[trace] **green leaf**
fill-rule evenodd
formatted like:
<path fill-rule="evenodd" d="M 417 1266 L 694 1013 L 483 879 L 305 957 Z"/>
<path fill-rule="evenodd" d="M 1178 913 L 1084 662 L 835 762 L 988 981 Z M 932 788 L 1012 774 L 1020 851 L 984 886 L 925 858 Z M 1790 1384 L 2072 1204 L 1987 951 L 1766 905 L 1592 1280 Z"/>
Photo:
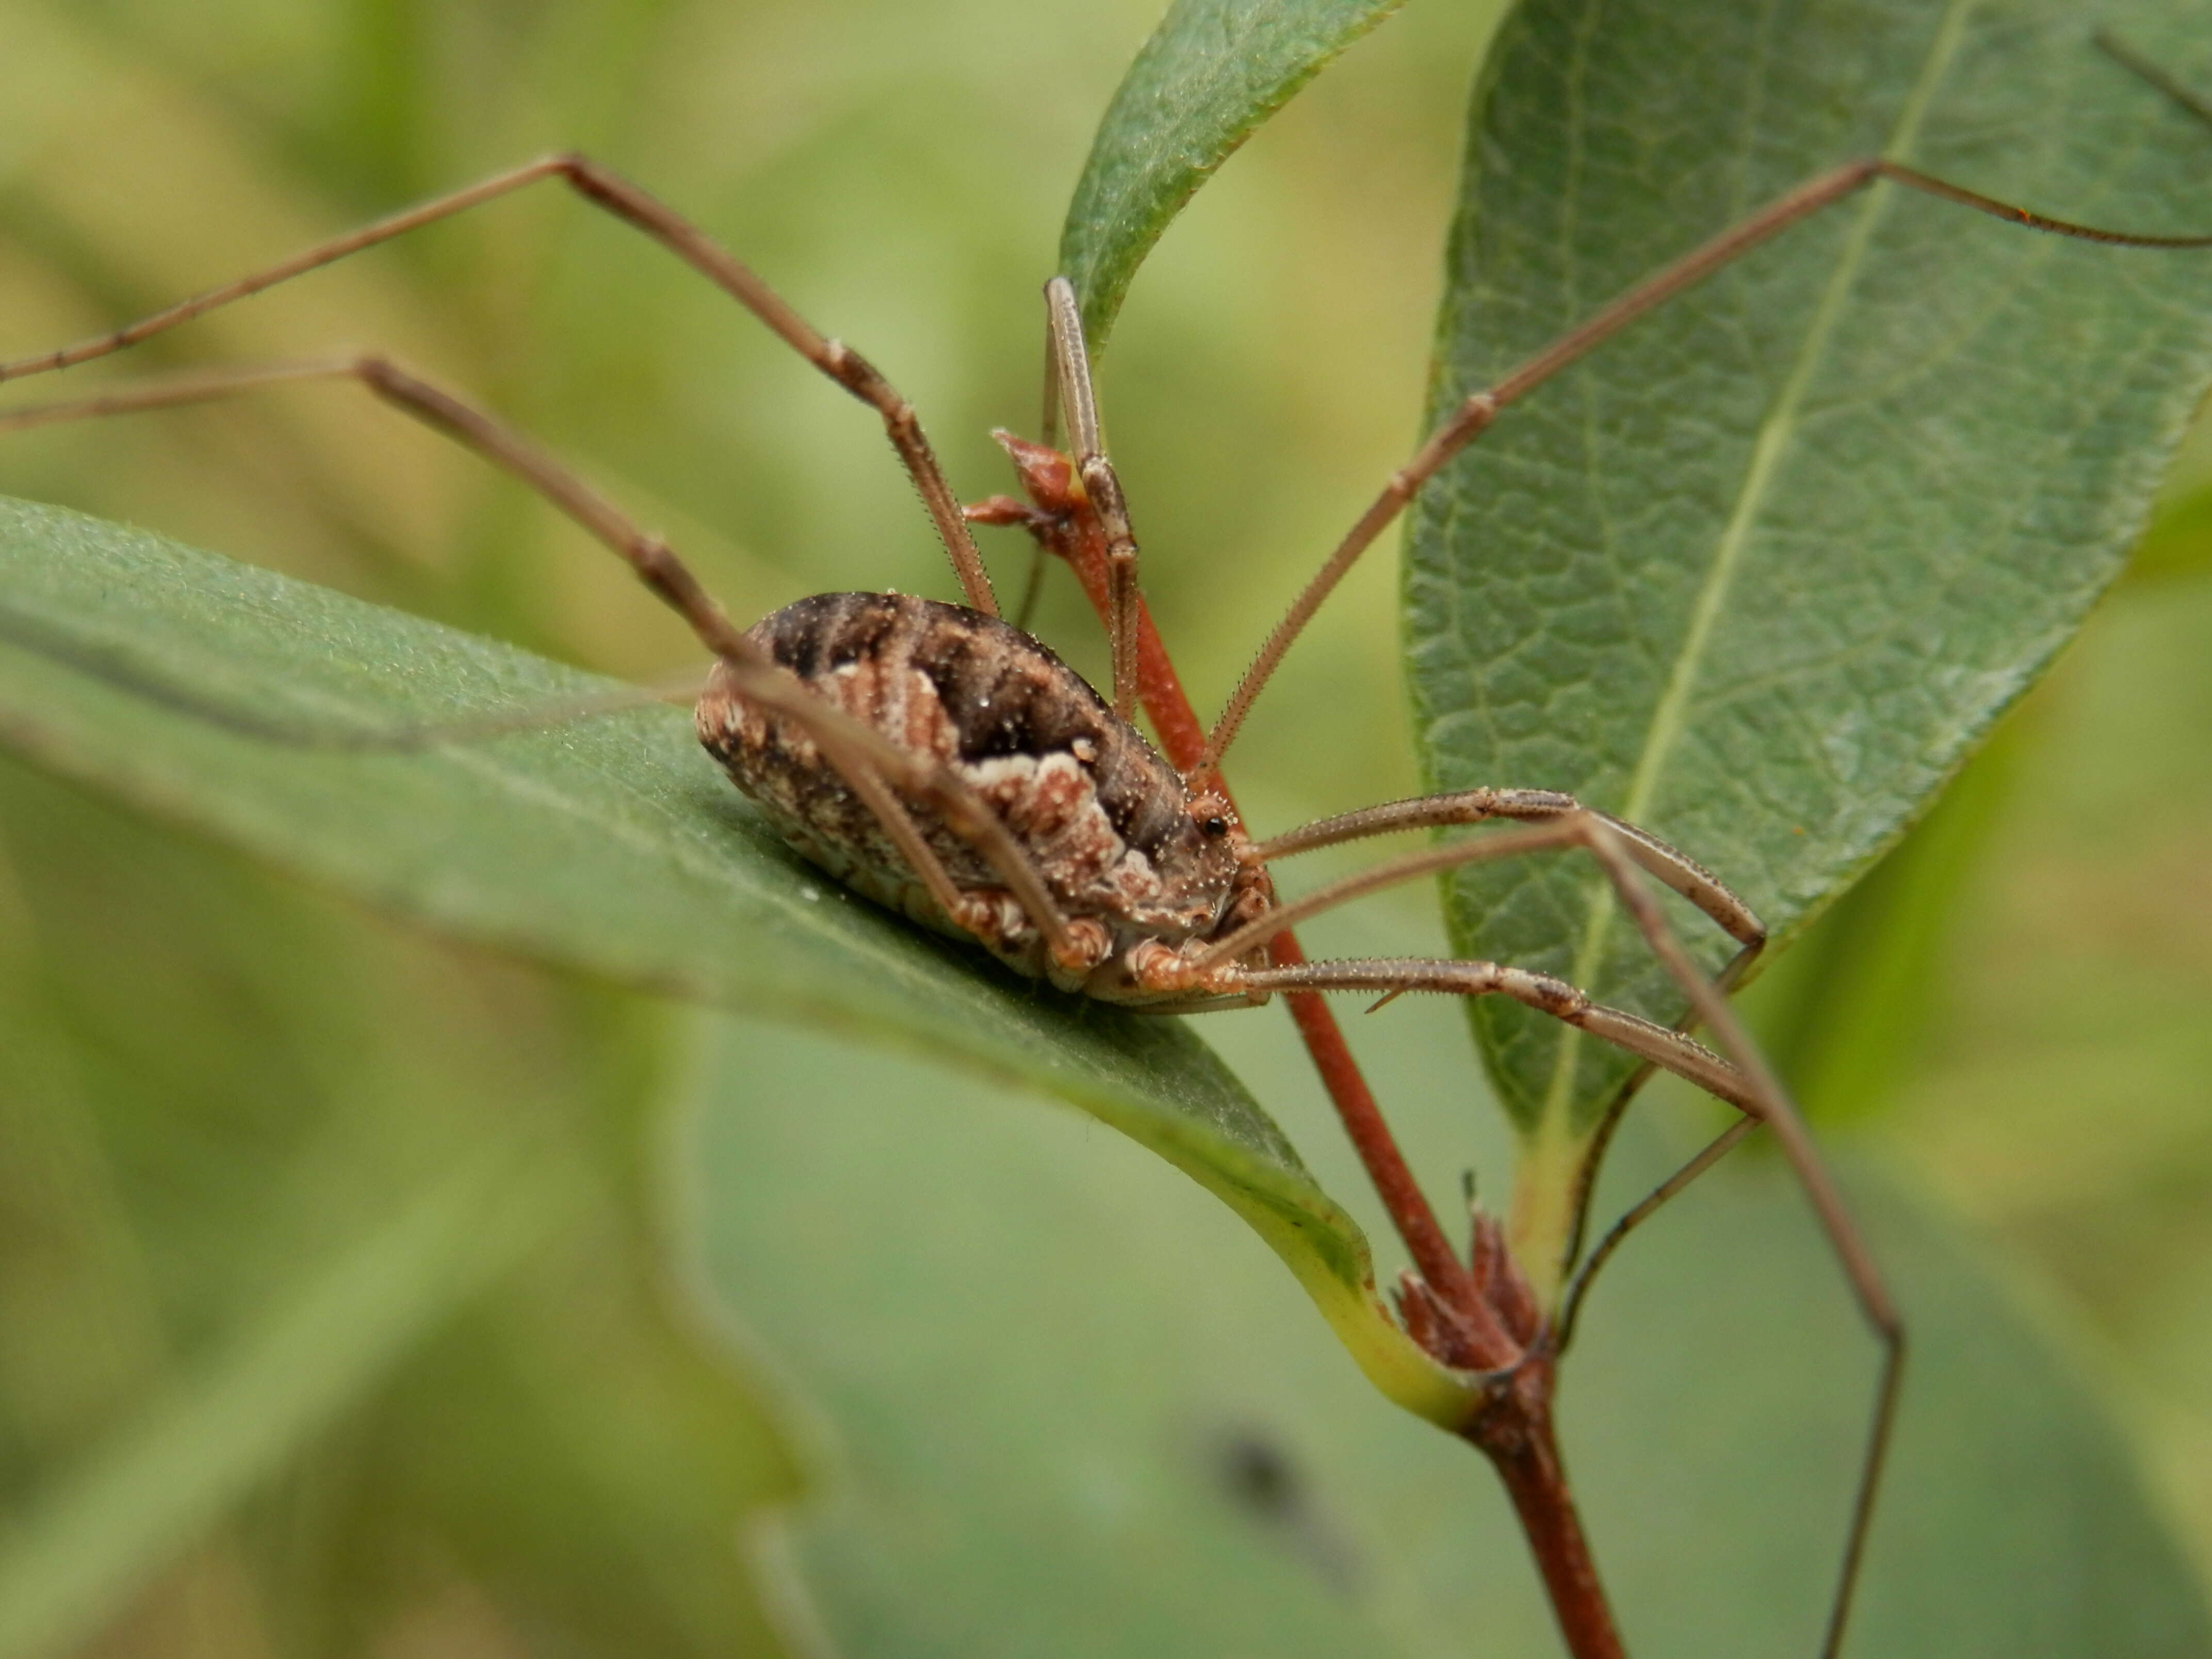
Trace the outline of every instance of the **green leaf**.
<path fill-rule="evenodd" d="M 1809 1119 L 1831 1124 L 1878 1111 L 1915 1075 L 1951 969 L 1952 947 L 1969 880 L 1989 860 L 1992 840 L 2014 799 L 2017 757 L 2022 746 L 2021 709 L 2008 720 L 1950 783 L 1934 807 L 1807 929 L 1747 1000 L 1744 1009 L 1778 1073 L 1788 1079 L 1797 1103 Z"/>
<path fill-rule="evenodd" d="M 0 957 L 34 939 L 54 1012 L 9 977 L 0 1011 L 69 1035 L 139 1268 L 60 1281 L 15 1198 L 54 1199 L 54 1158 L 30 1157 L 24 1107 L 67 1115 L 9 1027 L 0 1044 L 1 1202 L 15 1249 L 0 1280 L 0 1455 L 13 1475 L 25 1376 L 112 1341 L 113 1306 L 149 1279 L 185 1376 L 210 1375 L 276 1329 L 291 1285 L 335 1284 L 362 1221 L 458 1172 L 453 1151 L 553 1146 L 552 1182 L 508 1187 L 507 1200 L 557 1198 L 557 1228 L 524 1267 L 455 1309 L 327 1419 L 292 1395 L 318 1366 L 259 1372 L 260 1401 L 300 1425 L 267 1491 L 214 1527 L 146 1611 L 201 1637 L 186 1652 L 356 1653 L 435 1631 L 500 1651 L 534 1636 L 582 1655 L 768 1652 L 813 1609 L 847 1654 L 1379 1654 L 1544 1653 L 1551 1620 L 1509 1516 L 1477 1457 L 1378 1404 L 1238 1223 L 1119 1138 L 955 1072 L 757 1022 L 714 1022 L 698 1065 L 701 1130 L 675 1144 L 620 1105 L 631 1086 L 577 1030 L 606 1016 L 539 975 L 378 925 L 192 842 L 135 825 L 0 763 L 0 842 L 33 919 L 8 912 Z M 1771 1163 L 1739 1159 L 1640 1239 L 1600 1292 L 1566 1382 L 1569 1451 L 1608 1581 L 1640 1654 L 1810 1650 L 1870 1376 L 1870 1352 L 1798 1201 Z M 1871 1652 L 2152 1656 L 2206 1646 L 2198 1596 L 2107 1425 L 1941 1224 L 1875 1186 L 1869 1217 L 1921 1336 L 1860 1633 Z M 732 1535 L 793 1491 L 789 1455 L 762 1443 L 761 1376 L 805 1428 L 807 1491 L 781 1522 L 772 1631 L 700 1614 L 745 1589 Z M 704 1219 L 708 1274 L 747 1328 L 734 1366 L 722 1318 L 670 1318 L 665 1245 Z M 1378 1084 L 1449 1074 L 1457 1024 L 1398 1012 Z M 1423 1145 L 1467 1146 L 1462 1103 L 1407 1085 L 1400 1128 Z M 1632 1138 L 1613 1200 L 1680 1150 Z M 52 1376 L 49 1409 L 82 1409 L 82 1373 Z M 25 1322 L 24 1291 L 53 1296 L 50 1322 Z M 626 1191 L 646 1201 L 626 1224 L 605 1216 Z M 668 1206 L 664 1157 L 691 1200 Z M 204 1623 L 244 1601 L 244 1624 Z"/>
<path fill-rule="evenodd" d="M 1405 0 L 1177 0 L 1133 61 L 1106 110 L 1069 207 L 1060 244 L 1059 267 L 1080 295 L 1085 332 L 1095 350 L 1103 349 L 1136 270 L 1168 225 L 1211 174 L 1263 123 L 1340 53 L 1394 13 Z"/>
<path fill-rule="evenodd" d="M 556 1621 L 575 1654 L 778 1652 L 733 1530 L 796 1489 L 796 1459 L 758 1389 L 667 1273 L 665 1180 L 639 1178 L 656 1150 L 663 1030 L 613 993 L 399 929 L 0 759 L 0 1232 L 9 1240 L 0 1288 L 0 1654 L 137 1648 L 134 1632 L 174 1630 L 179 1659 L 246 1651 L 358 1653 L 465 1612 L 480 1641 Z"/>
<path fill-rule="evenodd" d="M 2212 486 L 2204 487 L 2175 501 L 2154 519 L 2127 568 L 2129 579 L 2152 581 L 2198 578 L 2212 569 Z"/>
<path fill-rule="evenodd" d="M 323 1265 L 216 1361 L 175 1387 L 16 1522 L 0 1557 L 0 1656 L 37 1655 L 74 1644 L 100 1628 L 118 1592 L 152 1576 L 295 1456 L 309 1437 L 360 1401 L 416 1341 L 471 1294 L 509 1268 L 562 1208 L 541 1172 L 485 1167 L 456 1171 L 434 1182 L 353 1247 Z"/>
<path fill-rule="evenodd" d="M 696 1163 L 712 1282 L 826 1419 L 822 1490 L 793 1520 L 797 1553 L 826 1626 L 848 1659 L 949 1656 L 1447 1656 L 1556 1653 L 1553 1620 L 1508 1507 L 1478 1456 L 1381 1410 L 1297 1308 L 1273 1265 L 1212 1208 L 1156 1181 L 1132 1151 L 926 1069 L 848 1061 L 816 1038 L 729 1022 L 714 1041 Z M 1875 1354 L 1824 1245 L 1778 1159 L 1738 1157 L 1642 1234 L 1598 1291 L 1564 1376 L 1560 1427 L 1600 1567 L 1638 1657 L 1815 1651 L 1867 1416 Z M 2212 1644 L 2201 1590 L 2131 1466 L 2124 1439 L 1951 1226 L 1873 1170 L 1846 1172 L 1915 1331 L 1897 1448 L 1871 1542 L 1852 1650 L 1889 1657 L 1970 1654 L 2161 1659 Z M 1402 1103 L 1401 1132 L 1465 1144 L 1463 1103 L 1434 1089 Z M 1410 1070 L 1448 1074 L 1461 1038 L 1453 1021 L 1396 1026 Z M 1613 1203 L 1683 1153 L 1631 1125 Z M 851 1089 L 824 1099 L 817 1079 L 834 1066 Z"/>
<path fill-rule="evenodd" d="M 1432 784 L 1559 787 L 1650 827 L 1735 884 L 1785 940 L 1892 842 L 2063 645 L 2121 567 L 2172 447 L 2212 374 L 2212 255 L 2114 249 L 2042 236 L 1885 184 L 1802 223 L 1638 324 L 1517 406 L 1421 495 L 1410 532 L 1407 640 L 1419 742 Z M 1699 240 L 1840 161 L 1880 152 L 2002 198 L 2092 223 L 2153 233 L 2203 232 L 2212 136 L 2089 43 L 2090 17 L 2060 0 L 1978 9 L 1859 1 L 1780 13 L 1728 4 L 1540 0 L 1521 8 L 1499 37 L 1475 95 L 1431 412 L 1439 413 Z M 1672 1021 L 1683 1005 L 1582 860 L 1470 870 L 1448 889 L 1457 946 L 1561 974 L 1609 1000 Z M 1514 1122 L 1560 1172 L 1629 1062 L 1521 1009 L 1482 1003 L 1470 1016 Z M 2191 8 L 2148 3 L 2106 21 L 2175 67 L 2212 76 Z M 1692 929 L 1708 963 L 1723 955 L 1702 921 Z"/>
<path fill-rule="evenodd" d="M 1177 1023 L 1136 1018 L 1018 982 L 838 889 L 781 846 L 699 750 L 682 715 L 660 708 L 502 739 L 398 753 L 347 751 L 331 734 L 386 732 L 409 723 L 554 705 L 606 684 L 495 644 L 82 516 L 21 504 L 0 504 L 0 740 L 52 770 L 225 839 L 355 896 L 448 930 L 636 984 L 796 1018 L 922 1049 L 1058 1095 L 1141 1141 L 1214 1192 L 1267 1237 L 1385 1393 L 1420 1413 L 1455 1421 L 1472 1396 L 1406 1340 L 1377 1300 L 1365 1237 L 1308 1176 L 1288 1141 L 1212 1055 Z"/>

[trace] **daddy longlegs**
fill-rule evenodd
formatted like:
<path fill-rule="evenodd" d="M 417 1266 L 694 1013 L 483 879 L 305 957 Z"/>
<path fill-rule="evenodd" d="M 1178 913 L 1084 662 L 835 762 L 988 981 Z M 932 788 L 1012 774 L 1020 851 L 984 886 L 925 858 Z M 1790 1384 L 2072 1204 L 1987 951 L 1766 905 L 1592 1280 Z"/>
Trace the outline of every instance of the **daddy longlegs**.
<path fill-rule="evenodd" d="M 0 382 L 94 361 L 362 250 L 552 178 L 658 242 L 728 293 L 817 368 L 877 412 L 956 569 L 965 606 L 893 594 L 835 593 L 799 601 L 741 632 L 662 538 L 645 532 L 582 478 L 491 416 L 377 353 L 270 362 L 125 386 L 95 397 L 0 411 L 0 430 L 191 404 L 285 382 L 349 380 L 516 477 L 623 558 L 716 659 L 695 714 L 701 740 L 798 851 L 851 886 L 925 925 L 981 945 L 1018 972 L 1118 1004 L 1167 1013 L 1291 998 L 1302 1021 L 1327 1015 L 1316 993 L 1504 994 L 1619 1047 L 1707 1091 L 1743 1115 L 1620 1219 L 1582 1262 L 1548 1320 L 1484 1221 L 1465 1260 L 1443 1237 L 1378 1118 L 1346 1123 L 1414 1258 L 1397 1298 L 1407 1332 L 1435 1358 L 1484 1382 L 1483 1405 L 1462 1431 L 1491 1454 L 1529 1518 L 1507 1441 L 1537 1433 L 1548 1453 L 1550 1380 L 1596 1273 L 1628 1233 L 1761 1123 L 1775 1133 L 1884 1352 L 1822 1653 L 1838 1652 L 1898 1400 L 1905 1339 L 1896 1306 L 1790 1100 L 1732 1014 L 1724 994 L 1765 945 L 1762 923 L 1718 878 L 1647 832 L 1542 787 L 1480 788 L 1384 804 L 1254 840 L 1237 815 L 1218 769 L 1252 705 L 1328 592 L 1431 476 L 1513 404 L 1624 328 L 1782 231 L 1881 180 L 2048 233 L 2138 248 L 2212 248 L 2212 236 L 2148 236 L 2087 227 L 2010 205 L 1885 159 L 1853 161 L 1814 178 L 1638 283 L 1491 386 L 1470 394 L 1391 478 L 1275 627 L 1210 731 L 1194 715 L 1141 598 L 1131 519 L 1102 436 L 1074 289 L 1062 277 L 1048 283 L 1048 423 L 1065 419 L 1071 453 L 1000 434 L 1030 495 L 962 507 L 904 398 L 857 353 L 819 332 L 702 230 L 586 156 L 549 155 L 359 228 L 100 337 L 0 365 Z M 1560 979 L 1493 962 L 1399 958 L 1307 962 L 1289 933 L 1294 924 L 1376 890 L 1466 864 L 1567 848 L 1592 858 L 1719 1049 L 1589 998 Z M 1113 665 L 1110 703 L 1000 611 L 968 522 L 1018 524 L 1073 567 L 1107 627 Z M 1276 898 L 1269 866 L 1301 852 L 1410 829 L 1470 825 L 1497 818 L 1519 828 L 1439 843 L 1285 902 Z M 1654 878 L 1688 900 L 1737 943 L 1737 955 L 1716 981 L 1701 974 L 1674 936 L 1648 883 Z M 1605 1617 L 1583 1630 L 1555 1581 L 1554 1602 L 1577 1653 L 1620 1651 Z M 1540 1559 L 1547 1576 L 1591 1571 L 1578 1534 Z M 1161 744 L 1157 750 L 1130 723 L 1141 701 Z M 1602 1137 L 1582 1179 L 1586 1200 Z"/>

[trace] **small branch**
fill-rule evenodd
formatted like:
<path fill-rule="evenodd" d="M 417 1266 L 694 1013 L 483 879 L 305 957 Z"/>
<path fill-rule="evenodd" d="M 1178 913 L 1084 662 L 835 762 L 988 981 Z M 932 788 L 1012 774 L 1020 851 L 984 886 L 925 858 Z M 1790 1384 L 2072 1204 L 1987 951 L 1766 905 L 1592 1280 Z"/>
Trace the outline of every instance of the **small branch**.
<path fill-rule="evenodd" d="M 1284 1000 L 1344 1127 L 1418 1270 L 1454 1313 L 1479 1324 L 1493 1323 L 1403 1156 L 1330 1008 L 1318 994 L 1292 994 Z M 997 434 L 1036 503 L 1034 508 L 1002 496 L 968 511 L 978 521 L 1022 525 L 1074 571 L 1091 605 L 1109 628 L 1112 602 L 1104 535 L 1064 454 L 1001 432 Z M 1137 682 L 1139 699 L 1169 760 L 1181 770 L 1194 766 L 1205 750 L 1206 729 L 1197 718 L 1140 594 L 1137 598 Z M 1498 1332 L 1496 1344 L 1480 1340 L 1494 1333 L 1478 1332 L 1482 1355 L 1470 1365 L 1486 1370 L 1510 1363 L 1514 1352 Z M 1286 932 L 1268 943 L 1270 958 L 1279 966 L 1305 960 L 1293 936 Z M 1207 781 L 1228 798 L 1218 775 Z"/>
<path fill-rule="evenodd" d="M 1457 1258 L 1415 1179 L 1327 1000 L 1320 994 L 1291 994 L 1285 997 L 1288 1011 L 1354 1149 L 1421 1275 L 1456 1312 L 1484 1307 L 1465 1267 Z M 1293 933 L 1286 931 L 1267 943 L 1270 961 L 1279 966 L 1293 966 L 1307 960 Z M 1471 1355 L 1468 1369 L 1488 1370 L 1509 1362 L 1501 1352 Z"/>
<path fill-rule="evenodd" d="M 1465 1437 L 1490 1459 L 1508 1491 L 1550 1597 L 1565 1644 L 1573 1659 L 1626 1659 L 1572 1499 L 1549 1411 L 1554 1376 L 1547 1357 L 1522 1366 L 1507 1382 L 1498 1401 L 1467 1430 Z"/>

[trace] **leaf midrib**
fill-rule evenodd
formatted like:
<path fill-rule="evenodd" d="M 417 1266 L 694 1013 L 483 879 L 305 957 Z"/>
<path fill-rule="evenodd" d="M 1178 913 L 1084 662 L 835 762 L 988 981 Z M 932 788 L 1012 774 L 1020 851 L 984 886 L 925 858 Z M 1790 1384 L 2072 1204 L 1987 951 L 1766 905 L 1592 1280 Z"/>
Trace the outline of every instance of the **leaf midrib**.
<path fill-rule="evenodd" d="M 1644 822 L 1656 797 L 1663 769 L 1686 727 L 1687 702 L 1705 659 L 1705 652 L 1783 452 L 1796 433 L 1798 410 L 1896 186 L 1878 180 L 1862 205 L 1776 402 L 1763 422 L 1728 523 L 1720 537 L 1666 686 L 1656 704 L 1620 814 L 1632 823 Z M 1976 0 L 1949 0 L 1916 82 L 1880 152 L 1886 159 L 1902 161 L 1910 151 L 1944 75 L 1950 66 Z M 1573 963 L 1572 983 L 1591 984 L 1603 959 L 1618 907 L 1609 884 L 1593 882 L 1590 909 Z M 1571 1107 L 1583 1033 L 1566 1028 L 1562 1033 L 1538 1123 L 1565 1123 Z"/>

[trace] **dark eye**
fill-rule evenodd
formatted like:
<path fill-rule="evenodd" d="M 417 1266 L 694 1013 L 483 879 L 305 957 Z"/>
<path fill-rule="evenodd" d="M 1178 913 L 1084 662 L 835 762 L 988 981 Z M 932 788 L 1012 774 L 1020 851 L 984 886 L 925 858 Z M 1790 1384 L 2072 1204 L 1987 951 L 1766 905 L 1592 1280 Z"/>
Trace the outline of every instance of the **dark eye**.
<path fill-rule="evenodd" d="M 1204 834 L 1212 837 L 1222 836 L 1227 833 L 1230 825 L 1224 817 L 1212 816 L 1200 820 L 1200 826 Z"/>

